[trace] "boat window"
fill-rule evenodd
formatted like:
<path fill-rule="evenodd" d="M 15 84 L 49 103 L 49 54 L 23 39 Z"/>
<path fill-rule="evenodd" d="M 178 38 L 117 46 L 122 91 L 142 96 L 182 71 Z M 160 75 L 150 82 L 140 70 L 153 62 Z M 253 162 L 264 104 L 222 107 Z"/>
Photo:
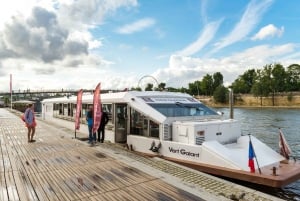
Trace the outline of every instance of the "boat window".
<path fill-rule="evenodd" d="M 201 103 L 185 103 L 178 102 L 174 103 L 165 103 L 167 104 L 161 103 L 148 103 L 149 105 L 167 117 L 171 117 L 188 116 L 197 116 L 214 115 L 218 115 L 217 112 L 206 106 Z"/>
<path fill-rule="evenodd" d="M 54 103 L 53 106 L 53 115 L 55 116 L 59 115 L 59 110 L 60 112 L 59 108 L 59 105 L 61 104 Z"/>
<path fill-rule="evenodd" d="M 107 112 L 109 120 L 112 121 L 112 104 L 102 104 L 102 110 L 106 112 Z"/>
<path fill-rule="evenodd" d="M 150 127 L 149 130 L 150 128 L 150 137 L 154 137 L 159 138 L 159 124 L 154 122 L 155 121 L 150 120 L 150 125 L 149 123 Z"/>
<path fill-rule="evenodd" d="M 139 135 L 148 137 L 152 137 L 159 138 L 159 124 L 151 120 L 145 116 L 143 114 L 132 108 L 130 110 L 130 134 L 135 135 Z"/>

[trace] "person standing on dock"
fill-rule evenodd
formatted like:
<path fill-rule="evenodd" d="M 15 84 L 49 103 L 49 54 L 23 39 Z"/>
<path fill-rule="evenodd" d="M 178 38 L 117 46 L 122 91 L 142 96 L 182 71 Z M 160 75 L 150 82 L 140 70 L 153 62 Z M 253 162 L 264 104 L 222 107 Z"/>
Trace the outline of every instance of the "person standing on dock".
<path fill-rule="evenodd" d="M 88 143 L 92 145 L 96 142 L 96 133 L 93 133 L 93 106 L 91 106 L 90 105 L 89 110 L 86 115 L 86 119 L 88 126 L 89 135 L 88 139 Z"/>
<path fill-rule="evenodd" d="M 102 142 L 104 142 L 105 134 L 105 127 L 109 120 L 108 115 L 106 111 L 105 110 L 102 114 L 100 125 L 97 131 L 98 135 L 98 140 L 97 138 L 98 142 L 104 143 Z M 100 138 L 101 136 L 101 140 Z"/>
<path fill-rule="evenodd" d="M 27 129 L 28 129 L 28 142 L 35 142 L 35 140 L 33 140 L 33 136 L 34 138 L 36 124 L 34 110 L 34 105 L 30 103 L 25 111 L 24 116 L 25 121 Z"/>

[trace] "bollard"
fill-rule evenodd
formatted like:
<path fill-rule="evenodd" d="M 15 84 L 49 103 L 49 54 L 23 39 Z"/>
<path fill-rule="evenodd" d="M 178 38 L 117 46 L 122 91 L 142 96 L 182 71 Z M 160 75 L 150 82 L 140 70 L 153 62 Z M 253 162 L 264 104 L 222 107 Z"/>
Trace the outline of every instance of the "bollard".
<path fill-rule="evenodd" d="M 276 172 L 276 167 L 274 166 L 272 170 L 273 170 L 273 174 L 271 175 L 275 176 L 277 175 Z"/>

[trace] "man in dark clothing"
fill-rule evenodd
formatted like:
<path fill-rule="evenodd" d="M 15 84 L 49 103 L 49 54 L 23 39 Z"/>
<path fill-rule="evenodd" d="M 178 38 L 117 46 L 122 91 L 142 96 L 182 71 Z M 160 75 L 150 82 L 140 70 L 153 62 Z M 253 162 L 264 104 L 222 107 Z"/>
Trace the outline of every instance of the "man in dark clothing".
<path fill-rule="evenodd" d="M 109 120 L 107 112 L 104 111 L 102 114 L 102 116 L 101 120 L 100 125 L 97 132 L 98 134 L 98 142 L 104 143 L 102 142 L 104 142 L 105 134 L 105 125 L 107 124 Z M 100 137 L 100 133 L 102 133 L 101 140 Z"/>

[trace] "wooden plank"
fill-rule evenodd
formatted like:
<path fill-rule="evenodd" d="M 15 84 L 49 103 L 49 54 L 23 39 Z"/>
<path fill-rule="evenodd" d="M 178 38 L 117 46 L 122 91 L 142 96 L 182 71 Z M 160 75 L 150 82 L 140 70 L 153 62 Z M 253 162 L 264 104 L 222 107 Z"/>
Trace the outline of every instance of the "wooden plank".
<path fill-rule="evenodd" d="M 0 173 L 0 200 L 3 201 L 7 201 L 8 199 L 8 194 L 6 186 L 6 182 L 4 174 L 4 172 L 2 173 Z"/>
<path fill-rule="evenodd" d="M 44 178 L 48 181 L 49 185 L 60 199 L 61 200 L 75 200 L 76 196 L 76 195 L 68 192 L 70 192 L 66 184 L 63 182 L 60 174 L 61 170 L 59 171 L 51 171 L 46 174 L 44 173 L 39 173 L 44 176 Z"/>
<path fill-rule="evenodd" d="M 13 201 L 16 200 L 20 200 L 15 183 L 12 171 L 5 171 L 5 177 L 7 192 L 9 200 Z"/>
<path fill-rule="evenodd" d="M 67 169 L 64 170 L 66 171 L 60 172 L 64 174 L 60 177 L 64 178 L 65 181 L 69 181 L 68 182 L 69 193 L 74 195 L 75 197 L 76 195 L 76 199 L 80 198 L 87 197 L 90 195 L 90 184 L 89 182 L 83 174 L 81 170 L 73 171 L 73 169 L 69 168 Z"/>
<path fill-rule="evenodd" d="M 56 192 L 51 191 L 51 189 L 47 181 L 38 173 L 33 176 L 32 174 L 30 177 L 31 182 L 33 187 L 34 187 L 35 193 L 38 198 L 38 200 L 50 200 L 52 201 L 59 200 L 59 199 L 55 193 Z"/>
<path fill-rule="evenodd" d="M 33 189 L 33 187 L 28 188 L 28 182 L 24 181 L 21 176 L 19 171 L 14 171 L 13 174 L 14 180 L 15 178 L 15 183 L 20 200 L 36 200 L 38 199 L 34 199 L 34 195 L 33 197 L 30 192 L 29 193 L 28 189 Z"/>
<path fill-rule="evenodd" d="M 32 184 L 29 177 L 28 176 L 25 170 L 24 169 L 20 169 L 18 172 L 20 180 L 21 180 L 21 184 L 19 185 L 22 185 L 24 189 L 25 192 L 29 198 L 29 200 L 38 200 L 38 198 L 35 192 L 34 186 Z M 24 200 L 26 200 L 25 198 Z"/>

